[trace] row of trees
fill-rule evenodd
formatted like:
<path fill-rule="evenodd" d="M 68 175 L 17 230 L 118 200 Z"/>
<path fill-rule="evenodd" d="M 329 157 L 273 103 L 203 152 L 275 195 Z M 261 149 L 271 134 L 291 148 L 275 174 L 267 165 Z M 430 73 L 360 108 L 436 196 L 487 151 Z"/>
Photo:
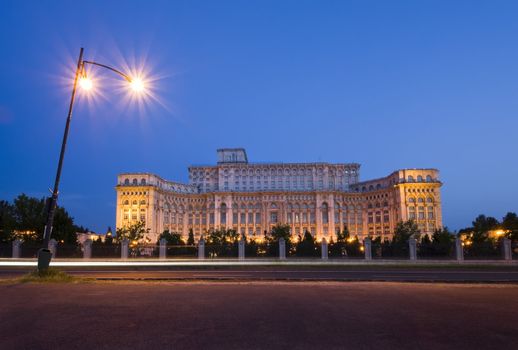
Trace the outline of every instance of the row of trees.
<path fill-rule="evenodd" d="M 28 242 L 39 243 L 42 239 L 48 211 L 45 198 L 40 199 L 21 194 L 11 203 L 4 200 L 0 200 L 0 243 L 6 243 L 18 238 Z M 52 237 L 58 241 L 67 244 L 76 244 L 76 232 L 88 232 L 88 229 L 75 224 L 73 219 L 63 207 L 58 206 L 55 213 Z"/>

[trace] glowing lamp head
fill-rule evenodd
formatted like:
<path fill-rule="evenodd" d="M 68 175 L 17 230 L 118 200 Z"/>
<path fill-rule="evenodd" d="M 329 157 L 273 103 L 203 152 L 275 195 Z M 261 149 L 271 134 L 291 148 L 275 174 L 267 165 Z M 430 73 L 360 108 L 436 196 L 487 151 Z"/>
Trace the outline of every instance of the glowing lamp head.
<path fill-rule="evenodd" d="M 143 80 L 141 78 L 135 77 L 137 78 L 132 78 L 129 83 L 130 83 L 130 87 L 134 92 L 139 93 L 143 91 L 144 91 L 145 87 Z"/>
<path fill-rule="evenodd" d="M 81 77 L 79 83 L 81 88 L 87 91 L 92 89 L 93 85 L 91 79 L 85 76 L 86 77 Z"/>

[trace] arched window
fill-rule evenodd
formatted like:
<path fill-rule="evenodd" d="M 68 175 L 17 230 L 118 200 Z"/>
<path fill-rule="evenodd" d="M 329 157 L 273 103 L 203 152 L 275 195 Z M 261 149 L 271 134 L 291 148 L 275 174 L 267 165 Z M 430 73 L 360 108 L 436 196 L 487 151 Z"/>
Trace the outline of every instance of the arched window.
<path fill-rule="evenodd" d="M 227 207 L 225 203 L 222 203 L 220 209 L 220 223 L 222 224 L 226 224 L 226 215 Z"/>
<path fill-rule="evenodd" d="M 140 203 L 141 205 L 145 205 L 146 203 L 146 201 L 145 200 L 141 200 Z M 168 208 L 168 205 L 167 206 Z"/>
<path fill-rule="evenodd" d="M 432 182 L 432 177 L 429 175 L 427 175 L 426 178 L 426 182 Z"/>
<path fill-rule="evenodd" d="M 125 205 L 129 205 L 129 200 L 125 200 L 123 204 Z"/>
<path fill-rule="evenodd" d="M 424 199 L 422 198 L 418 198 L 418 203 L 423 203 L 424 201 Z"/>
<path fill-rule="evenodd" d="M 423 178 L 420 174 L 418 177 L 417 175 L 417 182 L 423 182 Z"/>
<path fill-rule="evenodd" d="M 328 209 L 328 205 L 325 201 L 322 205 L 322 221 L 325 225 L 326 224 L 329 222 Z"/>
<path fill-rule="evenodd" d="M 407 181 L 410 182 L 414 182 L 414 179 L 412 175 L 410 175 L 407 177 Z"/>
<path fill-rule="evenodd" d="M 141 181 L 141 185 L 146 185 L 146 179 L 142 178 Z"/>
<path fill-rule="evenodd" d="M 433 198 L 429 197 L 428 196 L 427 201 L 428 203 L 432 203 L 433 202 Z"/>
<path fill-rule="evenodd" d="M 377 190 L 381 189 L 381 184 L 377 184 L 376 187 Z"/>
<path fill-rule="evenodd" d="M 415 203 L 415 198 L 411 197 L 409 199 L 408 197 L 408 202 L 413 203 Z"/>
<path fill-rule="evenodd" d="M 134 186 L 138 185 L 138 180 L 137 179 L 133 179 L 132 183 Z"/>
<path fill-rule="evenodd" d="M 127 177 L 124 181 L 124 185 L 130 185 L 130 181 Z"/>
<path fill-rule="evenodd" d="M 135 205 L 137 205 L 137 200 L 133 200 L 132 204 Z"/>
<path fill-rule="evenodd" d="M 369 191 L 373 191 L 374 190 L 374 186 L 372 185 L 369 186 Z"/>

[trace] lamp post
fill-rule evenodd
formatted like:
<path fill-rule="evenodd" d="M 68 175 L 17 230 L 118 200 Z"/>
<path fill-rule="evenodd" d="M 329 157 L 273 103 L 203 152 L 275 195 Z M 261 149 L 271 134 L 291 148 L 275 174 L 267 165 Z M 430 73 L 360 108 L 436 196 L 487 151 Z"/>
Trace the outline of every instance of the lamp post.
<path fill-rule="evenodd" d="M 92 61 L 83 60 L 84 49 L 82 47 L 80 51 L 75 74 L 73 86 L 63 138 L 60 153 L 56 175 L 54 186 L 51 197 L 47 199 L 46 207 L 47 213 L 47 218 L 44 230 L 43 242 L 43 246 L 38 252 L 38 271 L 48 270 L 52 256 L 48 246 L 51 237 L 55 212 L 59 193 L 59 185 L 70 125 L 77 87 L 80 76 L 83 80 L 82 86 L 87 89 L 91 87 L 91 82 L 87 79 L 86 74 L 85 65 L 89 64 L 104 68 L 116 73 L 125 79 L 131 86 L 134 91 L 139 92 L 144 89 L 144 85 L 141 79 L 132 77 L 112 67 Z"/>

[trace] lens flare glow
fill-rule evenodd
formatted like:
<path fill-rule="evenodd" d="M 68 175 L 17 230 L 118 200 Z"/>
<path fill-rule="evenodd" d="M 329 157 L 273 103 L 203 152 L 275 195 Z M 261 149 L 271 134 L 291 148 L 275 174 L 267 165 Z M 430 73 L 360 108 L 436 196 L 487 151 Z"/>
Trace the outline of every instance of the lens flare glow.
<path fill-rule="evenodd" d="M 81 77 L 79 81 L 79 84 L 82 89 L 88 91 L 92 89 L 93 85 L 92 81 L 90 78 L 86 77 Z"/>
<path fill-rule="evenodd" d="M 134 92 L 139 93 L 145 90 L 145 84 L 143 80 L 139 77 L 135 77 L 134 79 L 133 77 L 130 83 L 130 87 Z"/>

